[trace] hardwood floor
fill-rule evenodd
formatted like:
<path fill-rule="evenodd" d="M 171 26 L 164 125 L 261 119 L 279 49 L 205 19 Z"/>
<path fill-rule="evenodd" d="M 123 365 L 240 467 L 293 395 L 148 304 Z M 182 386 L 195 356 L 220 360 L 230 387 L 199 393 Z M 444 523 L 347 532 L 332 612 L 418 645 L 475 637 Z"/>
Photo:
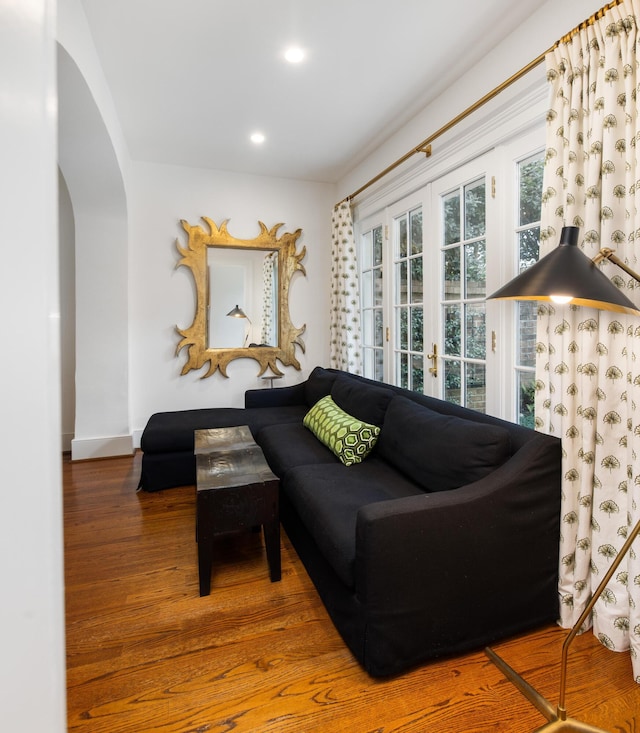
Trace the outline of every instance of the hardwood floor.
<path fill-rule="evenodd" d="M 282 535 L 282 582 L 270 583 L 260 534 L 249 534 L 216 543 L 211 596 L 199 598 L 194 522 L 195 496 L 193 486 L 153 493 L 136 493 L 141 454 L 132 457 L 73 463 L 64 458 L 65 553 L 68 669 L 68 729 L 80 733 L 224 733 L 306 733 L 344 731 L 351 733 L 473 733 L 496 731 L 523 733 L 536 729 L 546 721 L 480 652 L 435 662 L 392 680 L 372 680 L 361 670 L 334 629 L 287 537 Z M 640 733 L 640 686 L 633 682 L 629 655 L 608 652 L 589 633 L 577 638 L 570 654 L 567 701 L 569 715 L 616 733 Z M 495 650 L 555 705 L 559 680 L 560 647 L 566 632 L 554 626 L 495 645 Z"/>

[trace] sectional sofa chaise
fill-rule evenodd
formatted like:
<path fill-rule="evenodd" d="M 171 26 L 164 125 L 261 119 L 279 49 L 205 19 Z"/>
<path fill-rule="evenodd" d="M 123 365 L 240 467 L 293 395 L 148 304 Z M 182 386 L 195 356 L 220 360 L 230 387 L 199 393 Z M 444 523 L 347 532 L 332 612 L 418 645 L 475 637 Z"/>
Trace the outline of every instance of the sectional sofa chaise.
<path fill-rule="evenodd" d="M 140 440 L 143 454 L 140 488 L 149 491 L 195 483 L 194 429 L 248 425 L 280 483 L 282 524 L 344 641 L 367 672 L 374 677 L 396 675 L 430 659 L 468 651 L 557 619 L 561 451 L 558 439 L 460 406 L 336 370 L 317 368 L 299 385 L 246 392 L 244 408 L 218 408 L 159 413 L 151 416 Z"/>

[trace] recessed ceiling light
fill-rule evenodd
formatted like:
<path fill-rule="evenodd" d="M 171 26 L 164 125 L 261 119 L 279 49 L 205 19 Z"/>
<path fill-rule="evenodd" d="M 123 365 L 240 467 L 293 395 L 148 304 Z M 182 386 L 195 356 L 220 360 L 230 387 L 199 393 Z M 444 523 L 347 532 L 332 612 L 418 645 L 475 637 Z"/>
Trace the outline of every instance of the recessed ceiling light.
<path fill-rule="evenodd" d="M 304 58 L 305 54 L 303 49 L 298 46 L 292 46 L 286 50 L 284 55 L 286 60 L 291 63 L 300 63 Z"/>
<path fill-rule="evenodd" d="M 251 134 L 250 139 L 254 144 L 259 145 L 265 142 L 265 136 L 263 133 L 259 132 L 255 132 Z"/>

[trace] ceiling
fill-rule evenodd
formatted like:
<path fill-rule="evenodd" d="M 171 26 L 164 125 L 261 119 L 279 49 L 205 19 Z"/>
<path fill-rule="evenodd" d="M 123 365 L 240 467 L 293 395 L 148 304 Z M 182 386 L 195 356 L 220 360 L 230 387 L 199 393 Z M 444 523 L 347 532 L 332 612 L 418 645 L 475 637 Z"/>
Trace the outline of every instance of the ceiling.
<path fill-rule="evenodd" d="M 539 8 L 540 0 L 456 0 L 148 0 L 82 0 L 86 14 L 132 159 L 322 182 L 336 182 Z M 305 60 L 295 66 L 284 60 L 284 49 L 295 42 L 307 52 Z M 249 135 L 259 129 L 267 138 L 260 147 L 249 142 Z M 465 100 L 461 108 L 476 100 Z"/>

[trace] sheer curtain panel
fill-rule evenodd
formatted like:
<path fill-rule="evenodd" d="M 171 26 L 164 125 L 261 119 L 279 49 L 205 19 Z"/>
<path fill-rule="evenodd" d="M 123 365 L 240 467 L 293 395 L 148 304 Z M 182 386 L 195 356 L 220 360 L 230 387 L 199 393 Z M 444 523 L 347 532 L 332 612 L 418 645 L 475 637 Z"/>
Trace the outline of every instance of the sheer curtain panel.
<path fill-rule="evenodd" d="M 261 343 L 266 344 L 278 344 L 278 335 L 275 331 L 274 326 L 274 298 L 277 302 L 278 295 L 274 287 L 274 267 L 277 257 L 273 253 L 269 253 L 264 257 L 263 264 L 263 294 L 262 311 L 261 334 Z"/>
<path fill-rule="evenodd" d="M 587 308 L 545 305 L 539 309 L 536 384 L 536 427 L 561 438 L 563 447 L 563 495 L 559 590 L 562 626 L 572 626 L 623 543 L 627 533 L 640 517 L 640 318 Z M 640 0 L 626 0 L 563 40 L 546 58 L 551 95 L 548 119 L 541 233 L 541 257 L 557 246 L 562 225 L 580 226 L 580 247 L 591 258 L 603 247 L 609 247 L 634 270 L 640 269 L 640 218 L 637 210 L 640 187 L 636 142 L 640 143 L 638 119 L 638 15 Z M 640 684 L 640 549 L 636 542 L 594 608 L 592 630 L 603 645 L 615 651 L 631 650 L 634 677 Z M 637 282 L 612 263 L 605 263 L 602 271 L 638 305 L 640 300 Z"/>
<path fill-rule="evenodd" d="M 360 304 L 357 257 L 351 209 L 348 202 L 342 202 L 334 208 L 332 219 L 332 247 L 330 337 L 330 366 L 357 374 L 362 374 L 362 356 L 360 330 Z"/>

